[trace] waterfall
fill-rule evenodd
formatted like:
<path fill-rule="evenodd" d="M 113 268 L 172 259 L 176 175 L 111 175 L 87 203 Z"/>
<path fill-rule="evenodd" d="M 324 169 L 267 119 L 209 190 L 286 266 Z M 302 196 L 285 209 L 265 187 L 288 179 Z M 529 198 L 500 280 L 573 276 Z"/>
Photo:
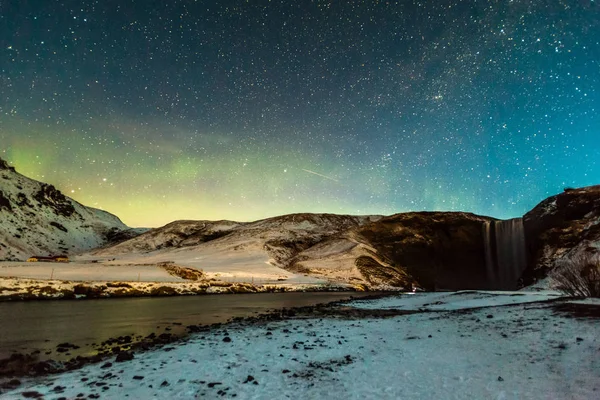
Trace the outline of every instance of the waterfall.
<path fill-rule="evenodd" d="M 523 222 L 522 218 L 518 218 L 507 220 L 485 222 L 483 226 L 484 246 L 487 277 L 489 287 L 493 289 L 513 290 L 517 288 L 518 281 L 527 267 L 527 257 Z"/>

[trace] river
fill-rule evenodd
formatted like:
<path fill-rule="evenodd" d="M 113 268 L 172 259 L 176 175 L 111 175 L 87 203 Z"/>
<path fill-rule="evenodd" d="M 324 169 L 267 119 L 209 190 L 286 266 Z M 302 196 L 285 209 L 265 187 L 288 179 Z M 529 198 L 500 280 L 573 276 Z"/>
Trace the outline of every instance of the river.
<path fill-rule="evenodd" d="M 50 358 L 57 359 L 78 354 L 92 354 L 92 345 L 120 336 L 146 336 L 151 333 L 159 334 L 163 333 L 184 334 L 186 325 L 203 325 L 224 322 L 233 317 L 246 317 L 276 309 L 306 306 L 369 295 L 374 293 L 295 292 L 283 293 L 187 296 L 172 297 L 83 300 L 33 301 L 25 302 L 0 302 L 0 360 L 15 352 L 28 353 L 39 349 L 41 359 Z M 81 346 L 80 350 L 67 355 L 55 353 L 56 345 L 65 342 Z"/>

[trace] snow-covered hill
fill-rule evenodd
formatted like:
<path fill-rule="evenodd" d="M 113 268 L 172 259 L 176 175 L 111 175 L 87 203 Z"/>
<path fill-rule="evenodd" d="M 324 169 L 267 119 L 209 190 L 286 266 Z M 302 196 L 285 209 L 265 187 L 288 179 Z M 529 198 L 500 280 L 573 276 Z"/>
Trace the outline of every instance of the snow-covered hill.
<path fill-rule="evenodd" d="M 305 283 L 308 278 L 350 285 L 359 288 L 380 289 L 392 287 L 410 289 L 415 286 L 428 287 L 434 284 L 446 288 L 473 288 L 485 281 L 485 269 L 483 253 L 482 226 L 489 218 L 463 213 L 423 213 L 398 214 L 390 217 L 323 214 L 290 214 L 247 223 L 239 223 L 228 221 L 177 221 L 114 246 L 91 252 L 81 257 L 85 262 L 91 259 L 108 264 L 135 266 L 168 262 L 201 269 L 210 276 L 242 281 L 284 281 L 291 284 Z M 419 274 L 420 270 L 426 271 L 429 275 Z"/>
<path fill-rule="evenodd" d="M 105 249 L 100 249 L 94 252 L 95 255 L 116 255 L 134 253 L 145 253 L 153 251 L 175 247 L 184 247 L 196 245 L 212 240 L 230 233 L 234 229 L 243 225 L 243 223 L 228 221 L 204 221 L 182 220 L 172 222 L 160 228 L 149 230 L 136 237 Z"/>
<path fill-rule="evenodd" d="M 51 185 L 35 181 L 20 174 L 4 160 L 0 159 L 0 260 L 23 260 L 32 255 L 41 255 L 74 254 L 104 245 L 116 238 L 123 238 L 137 234 L 135 230 L 130 230 L 118 217 L 105 211 L 84 206 L 72 199 L 65 196 Z"/>
<path fill-rule="evenodd" d="M 97 259 L 106 264 L 110 263 L 125 265 L 153 264 L 168 261 L 178 264 L 203 269 L 208 275 L 237 281 L 274 281 L 285 282 L 290 284 L 316 282 L 321 278 L 328 278 L 340 282 L 352 283 L 350 277 L 362 282 L 360 274 L 352 262 L 342 268 L 326 274 L 317 272 L 294 269 L 297 255 L 306 250 L 326 241 L 342 237 L 349 231 L 370 222 L 378 220 L 380 216 L 355 216 L 324 214 L 292 214 L 246 223 L 228 221 L 176 221 L 114 246 L 92 251 L 80 257 L 81 260 Z"/>

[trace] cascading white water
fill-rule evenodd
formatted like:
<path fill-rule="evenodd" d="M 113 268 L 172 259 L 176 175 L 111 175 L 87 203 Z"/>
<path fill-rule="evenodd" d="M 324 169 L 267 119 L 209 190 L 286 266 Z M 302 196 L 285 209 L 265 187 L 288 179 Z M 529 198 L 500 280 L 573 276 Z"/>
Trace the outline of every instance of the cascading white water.
<path fill-rule="evenodd" d="M 487 276 L 489 287 L 495 289 L 513 290 L 517 288 L 518 281 L 527 267 L 527 259 L 524 227 L 522 218 L 518 218 L 508 220 L 485 222 L 483 228 L 484 244 Z"/>

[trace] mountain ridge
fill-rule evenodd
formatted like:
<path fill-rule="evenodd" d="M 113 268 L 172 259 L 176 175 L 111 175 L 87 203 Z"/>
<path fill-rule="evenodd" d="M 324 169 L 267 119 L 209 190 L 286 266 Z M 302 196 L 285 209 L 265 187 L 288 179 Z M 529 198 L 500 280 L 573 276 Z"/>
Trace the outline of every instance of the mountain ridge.
<path fill-rule="evenodd" d="M 91 207 L 87 207 L 63 194 L 52 185 L 29 178 L 19 173 L 4 160 L 0 159 L 0 260 L 18 260 L 34 255 L 74 254 L 107 244 L 117 233 L 128 237 L 138 233 L 129 228 L 116 216 L 106 211 Z"/>
<path fill-rule="evenodd" d="M 0 158 L 0 260 L 21 260 L 35 254 L 71 253 L 82 262 L 101 262 L 113 266 L 133 266 L 172 263 L 186 267 L 200 269 L 210 276 L 246 281 L 254 280 L 300 282 L 304 276 L 365 289 L 403 288 L 448 289 L 471 289 L 494 288 L 486 264 L 483 228 L 487 223 L 498 219 L 466 212 L 427 211 L 398 213 L 389 216 L 300 213 L 281 215 L 250 222 L 193 220 L 178 220 L 154 229 L 130 229 L 116 216 L 105 211 L 85 206 L 65 196 L 53 186 L 27 178 Z M 571 189 L 542 201 L 523 217 L 529 262 L 520 284 L 527 285 L 545 277 L 560 261 L 579 253 L 600 251 L 600 185 Z"/>

